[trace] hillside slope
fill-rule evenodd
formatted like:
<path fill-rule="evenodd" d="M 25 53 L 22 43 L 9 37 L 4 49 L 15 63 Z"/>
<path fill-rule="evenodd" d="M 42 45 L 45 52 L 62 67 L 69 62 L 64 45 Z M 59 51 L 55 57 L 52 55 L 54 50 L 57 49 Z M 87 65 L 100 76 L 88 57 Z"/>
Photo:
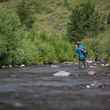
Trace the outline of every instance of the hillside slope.
<path fill-rule="evenodd" d="M 36 13 L 35 16 L 35 21 L 33 25 L 33 29 L 36 31 L 37 29 L 37 31 L 53 33 L 64 33 L 66 30 L 66 26 L 68 19 L 69 16 L 71 12 L 71 8 L 73 8 L 77 5 L 78 5 L 83 2 L 88 1 L 86 0 L 40 0 L 40 4 L 38 5 L 43 5 L 43 9 L 42 7 L 40 13 Z M 95 1 L 97 7 L 100 11 L 105 13 L 106 11 L 106 13 L 110 12 L 110 2 L 109 0 L 92 0 L 92 2 Z M 11 8 L 16 8 L 16 7 L 18 4 L 20 0 L 6 0 L 8 1 L 4 0 L 4 3 L 3 0 L 2 1 L 0 5 L 3 6 L 7 6 Z"/>

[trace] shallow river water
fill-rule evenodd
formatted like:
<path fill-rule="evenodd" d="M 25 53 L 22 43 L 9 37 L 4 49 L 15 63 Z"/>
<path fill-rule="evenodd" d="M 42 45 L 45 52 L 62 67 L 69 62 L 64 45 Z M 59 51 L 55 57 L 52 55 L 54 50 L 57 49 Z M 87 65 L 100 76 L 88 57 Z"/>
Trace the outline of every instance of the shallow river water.
<path fill-rule="evenodd" d="M 88 69 L 78 69 L 78 65 L 74 64 L 59 64 L 57 65 L 37 65 L 26 67 L 20 68 L 0 69 L 0 110 L 110 110 L 110 67 L 103 67 L 95 65 L 90 65 Z M 56 76 L 54 74 L 61 71 L 71 73 L 65 76 L 62 75 Z"/>

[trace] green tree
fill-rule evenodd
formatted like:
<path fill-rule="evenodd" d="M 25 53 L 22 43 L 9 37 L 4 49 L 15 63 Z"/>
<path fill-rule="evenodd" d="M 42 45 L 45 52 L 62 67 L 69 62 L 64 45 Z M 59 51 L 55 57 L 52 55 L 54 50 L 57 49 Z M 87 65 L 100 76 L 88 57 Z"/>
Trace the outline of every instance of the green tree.
<path fill-rule="evenodd" d="M 19 47 L 20 39 L 21 39 L 19 34 L 20 34 L 21 23 L 20 22 L 19 18 L 16 13 L 16 12 L 11 9 L 3 8 L 1 8 L 0 11 L 0 42 L 1 40 L 0 45 L 0 53 L 4 53 L 3 54 L 5 53 L 5 57 L 4 59 L 6 60 L 5 63 L 7 62 L 8 63 L 12 63 L 14 60 L 15 53 L 17 49 L 18 45 Z"/>
<path fill-rule="evenodd" d="M 0 0 L 0 2 L 6 2 L 10 0 L 8 0 Z"/>
<path fill-rule="evenodd" d="M 109 61 L 110 63 L 110 35 L 109 37 L 110 33 L 110 28 L 104 32 L 99 34 L 98 37 L 98 41 L 97 46 L 100 52 L 99 54 L 100 58 L 107 58 Z"/>
<path fill-rule="evenodd" d="M 88 37 L 94 36 L 98 33 L 100 29 L 101 19 L 100 15 L 99 14 L 95 9 L 95 5 L 89 2 L 82 4 L 78 6 L 72 10 L 72 14 L 71 14 L 69 23 L 68 24 L 68 33 L 71 39 L 75 41 L 80 40 L 84 38 L 84 36 L 90 36 Z"/>
<path fill-rule="evenodd" d="M 29 29 L 31 29 L 34 22 L 34 15 L 37 13 L 35 12 L 40 13 L 42 7 L 41 0 L 20 0 L 22 1 L 18 4 L 17 8 L 17 12 L 19 16 L 22 23 Z"/>

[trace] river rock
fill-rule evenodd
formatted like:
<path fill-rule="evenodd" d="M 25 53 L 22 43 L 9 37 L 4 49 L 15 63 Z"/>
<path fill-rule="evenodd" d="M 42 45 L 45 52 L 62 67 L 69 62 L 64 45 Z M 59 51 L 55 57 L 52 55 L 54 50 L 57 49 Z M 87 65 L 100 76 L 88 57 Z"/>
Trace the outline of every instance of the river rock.
<path fill-rule="evenodd" d="M 70 72 L 62 71 L 58 71 L 60 72 L 56 72 L 54 75 L 54 76 L 61 77 L 67 77 L 72 74 Z"/>

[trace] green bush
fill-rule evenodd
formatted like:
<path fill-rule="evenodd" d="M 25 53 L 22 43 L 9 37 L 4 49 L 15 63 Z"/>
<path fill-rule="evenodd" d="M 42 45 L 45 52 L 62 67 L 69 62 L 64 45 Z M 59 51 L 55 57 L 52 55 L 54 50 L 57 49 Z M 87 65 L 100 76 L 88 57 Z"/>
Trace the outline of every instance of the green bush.
<path fill-rule="evenodd" d="M 45 42 L 41 42 L 41 44 L 39 45 L 37 45 L 37 50 L 39 54 L 38 59 L 39 62 L 46 63 L 55 63 L 53 62 L 57 61 L 57 57 L 55 53 L 55 49 L 54 49 L 53 45 L 52 45 L 49 43 Z"/>
<path fill-rule="evenodd" d="M 72 46 L 72 45 L 69 41 L 67 37 L 63 36 L 63 37 L 61 36 L 53 35 L 45 33 L 35 33 L 32 35 L 37 36 L 33 38 L 37 49 L 39 53 L 38 56 L 39 57 L 41 57 L 37 59 L 41 61 L 39 62 L 49 63 L 56 62 L 69 61 L 73 61 L 74 52 Z"/>
<path fill-rule="evenodd" d="M 19 34 L 20 34 L 21 28 L 21 24 L 19 18 L 16 13 L 16 12 L 11 9 L 4 8 L 0 8 L 0 42 L 1 40 L 0 45 L 0 52 L 1 54 L 5 54 L 5 57 L 3 58 L 3 62 L 1 62 L 7 64 L 12 63 L 10 64 L 14 63 L 14 59 L 16 51 L 20 44 L 20 40 L 21 38 Z"/>
<path fill-rule="evenodd" d="M 63 36 L 52 35 L 45 33 L 32 32 L 32 31 L 29 32 L 23 29 L 23 24 L 22 26 L 19 17 L 15 11 L 11 9 L 3 8 L 1 8 L 0 13 L 0 58 L 2 61 L 0 60 L 0 64 L 11 64 L 13 65 L 25 63 L 23 64 L 34 64 L 51 63 L 71 60 L 72 62 L 73 58 L 73 53 L 72 46 L 68 39 L 65 36 L 61 37 Z"/>
<path fill-rule="evenodd" d="M 86 45 L 88 53 L 89 58 L 96 58 L 97 55 L 98 59 L 107 59 L 110 63 L 110 44 L 109 46 L 110 42 L 110 39 L 109 34 L 110 36 L 110 30 L 109 29 L 107 30 L 103 33 L 100 33 L 97 37 L 97 38 L 92 39 L 94 38 L 83 39 L 83 41 Z"/>
<path fill-rule="evenodd" d="M 34 18 L 36 13 L 40 13 L 42 6 L 41 2 L 44 2 L 41 0 L 22 0 L 18 3 L 17 8 L 17 12 L 19 16 L 22 23 L 23 24 L 29 29 L 31 29 L 33 25 L 34 22 Z"/>
<path fill-rule="evenodd" d="M 88 54 L 88 58 L 93 58 L 94 60 L 97 54 L 96 51 L 97 46 L 96 48 L 96 44 L 93 43 L 95 43 L 93 39 L 91 38 L 85 38 L 87 39 L 83 39 L 82 41 L 86 46 Z"/>
<path fill-rule="evenodd" d="M 101 24 L 103 24 L 101 20 L 101 16 L 99 14 L 95 9 L 95 4 L 92 4 L 92 3 L 88 1 L 88 2 L 85 3 L 78 6 L 74 8 L 70 17 L 70 20 L 68 24 L 68 32 L 70 39 L 75 40 L 73 41 L 78 41 L 83 39 L 85 37 L 83 36 L 90 37 L 95 36 L 100 30 L 101 28 L 102 30 L 103 25 Z"/>
<path fill-rule="evenodd" d="M 71 44 L 68 39 L 64 37 L 66 36 L 61 37 L 63 36 L 50 35 L 46 33 L 29 32 L 27 34 L 27 31 L 23 40 L 22 39 L 22 44 L 20 48 L 20 53 L 21 53 L 20 55 L 24 57 L 17 57 L 19 58 L 23 58 L 18 60 L 21 61 L 23 61 L 23 63 L 30 64 L 38 64 L 49 63 L 53 63 L 65 61 L 73 61 L 74 58 L 73 57 L 74 54 L 73 49 Z"/>
<path fill-rule="evenodd" d="M 110 33 L 110 29 L 106 30 L 105 32 L 98 35 L 98 46 L 97 46 L 99 50 L 100 48 L 100 55 L 99 53 L 100 58 L 107 58 L 110 62 L 110 35 L 109 37 Z"/>
<path fill-rule="evenodd" d="M 17 60 L 22 61 L 18 63 L 31 64 L 35 64 L 37 61 L 37 57 L 36 59 L 37 54 L 36 47 L 33 42 L 29 39 L 24 38 L 22 41 L 22 43 L 18 51 L 19 51 L 19 53 L 17 58 L 20 58 Z"/>
<path fill-rule="evenodd" d="M 69 44 L 71 43 L 63 40 L 58 40 L 54 42 L 54 44 L 56 55 L 58 59 L 58 61 L 62 62 L 65 61 L 72 61 L 73 59 L 74 51 L 71 44 Z"/>

